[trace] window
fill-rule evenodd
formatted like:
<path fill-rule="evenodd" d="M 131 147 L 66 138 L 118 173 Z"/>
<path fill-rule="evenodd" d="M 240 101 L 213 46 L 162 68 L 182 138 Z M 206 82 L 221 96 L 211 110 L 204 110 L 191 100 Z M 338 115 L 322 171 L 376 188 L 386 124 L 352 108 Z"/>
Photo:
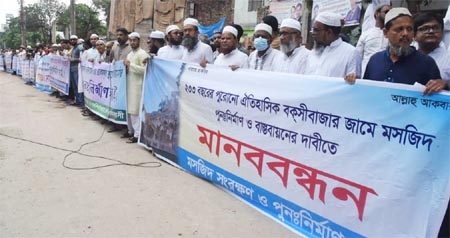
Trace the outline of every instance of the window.
<path fill-rule="evenodd" d="M 263 0 L 249 0 L 248 5 L 248 9 L 249 13 L 251 11 L 256 11 L 263 6 Z"/>
<path fill-rule="evenodd" d="M 189 6 L 189 17 L 196 17 L 196 4 L 194 2 L 190 2 L 188 6 Z"/>

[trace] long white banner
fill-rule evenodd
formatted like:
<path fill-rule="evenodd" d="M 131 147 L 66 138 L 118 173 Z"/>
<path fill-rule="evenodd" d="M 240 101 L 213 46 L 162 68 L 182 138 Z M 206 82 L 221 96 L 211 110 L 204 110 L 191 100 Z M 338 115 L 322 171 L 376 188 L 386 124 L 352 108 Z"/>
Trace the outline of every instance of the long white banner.
<path fill-rule="evenodd" d="M 180 107 L 179 124 L 180 135 L 177 159 L 173 160 L 183 168 L 228 190 L 296 232 L 311 237 L 436 237 L 449 199 L 450 149 L 450 96 L 442 94 L 425 96 L 413 87 L 359 80 L 356 85 L 348 85 L 342 79 L 242 70 L 233 72 L 229 69 L 210 65 L 204 68 L 197 65 L 159 59 L 155 58 L 150 66 L 146 80 L 179 84 Z M 154 113 L 143 121 L 144 125 L 150 123 L 156 128 L 164 126 L 163 114 L 178 97 L 178 93 L 161 93 L 157 88 L 148 88 L 143 93 L 160 95 L 161 99 L 152 101 Z M 158 137 L 166 141 L 177 134 L 173 128 Z M 153 134 L 155 130 L 150 130 L 149 139 Z"/>

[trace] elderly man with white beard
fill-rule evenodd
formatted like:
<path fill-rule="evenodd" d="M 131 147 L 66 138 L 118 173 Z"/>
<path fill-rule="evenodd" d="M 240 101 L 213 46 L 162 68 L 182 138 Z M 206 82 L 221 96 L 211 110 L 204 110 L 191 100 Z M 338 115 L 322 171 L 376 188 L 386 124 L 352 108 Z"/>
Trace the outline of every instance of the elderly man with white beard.
<path fill-rule="evenodd" d="M 234 70 L 238 68 L 247 68 L 247 62 L 248 56 L 237 49 L 238 43 L 238 30 L 231 26 L 225 26 L 221 34 L 220 47 L 220 53 L 214 62 L 215 65 L 227 66 Z"/>
<path fill-rule="evenodd" d="M 279 33 L 280 39 L 280 51 L 284 54 L 280 54 L 275 60 L 274 71 L 278 72 L 282 72 L 300 74 L 304 73 L 309 50 L 308 50 L 303 46 L 301 46 L 302 39 L 301 34 L 301 29 L 300 22 L 294 19 L 289 18 L 283 20 L 281 24 Z"/>
<path fill-rule="evenodd" d="M 351 79 L 346 81 L 352 83 L 357 78 L 361 77 L 361 58 L 355 47 L 343 41 L 339 36 L 343 22 L 342 17 L 338 14 L 330 12 L 321 12 L 316 18 L 312 28 L 312 37 L 314 41 L 314 48 L 309 52 L 305 70 L 305 74 L 310 75 L 318 75 L 332 77 L 351 77 Z"/>
<path fill-rule="evenodd" d="M 272 28 L 269 24 L 261 23 L 256 25 L 253 37 L 254 39 L 253 44 L 256 50 L 251 53 L 248 58 L 248 68 L 256 70 L 267 71 L 273 71 L 274 69 L 275 60 L 281 53 L 280 51 L 275 49 L 271 47 L 272 39 Z"/>
<path fill-rule="evenodd" d="M 389 41 L 387 49 L 377 53 L 372 56 L 369 61 L 363 78 L 372 80 L 406 84 L 412 85 L 417 82 L 426 86 L 423 94 L 428 94 L 442 90 L 446 86 L 446 82 L 442 83 L 440 72 L 438 67 L 434 60 L 429 56 L 417 50 L 410 45 L 414 37 L 414 26 L 412 16 L 408 9 L 404 8 L 393 8 L 385 15 L 385 27 L 383 30 L 385 36 Z"/>
<path fill-rule="evenodd" d="M 198 40 L 199 31 L 198 28 L 199 24 L 198 20 L 192 18 L 188 18 L 184 20 L 183 28 L 184 36 L 182 41 L 182 45 L 184 46 L 183 54 L 181 59 L 188 62 L 199 63 L 206 66 L 206 63 L 213 63 L 213 53 L 212 48 L 208 45 Z"/>

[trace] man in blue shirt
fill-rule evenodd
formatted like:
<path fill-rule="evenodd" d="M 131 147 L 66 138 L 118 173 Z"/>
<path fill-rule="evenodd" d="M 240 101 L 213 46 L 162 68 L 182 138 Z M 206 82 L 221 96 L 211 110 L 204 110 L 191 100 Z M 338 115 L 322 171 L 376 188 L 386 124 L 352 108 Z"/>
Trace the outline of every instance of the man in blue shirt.
<path fill-rule="evenodd" d="M 446 82 L 441 78 L 439 69 L 435 62 L 432 58 L 410 46 L 414 37 L 414 26 L 413 19 L 407 8 L 393 8 L 385 15 L 385 27 L 383 30 L 385 36 L 389 41 L 389 45 L 387 49 L 377 53 L 372 56 L 369 61 L 363 78 L 372 80 L 408 84 L 412 85 L 416 82 L 427 86 L 423 94 L 428 94 L 439 91 L 446 88 Z"/>

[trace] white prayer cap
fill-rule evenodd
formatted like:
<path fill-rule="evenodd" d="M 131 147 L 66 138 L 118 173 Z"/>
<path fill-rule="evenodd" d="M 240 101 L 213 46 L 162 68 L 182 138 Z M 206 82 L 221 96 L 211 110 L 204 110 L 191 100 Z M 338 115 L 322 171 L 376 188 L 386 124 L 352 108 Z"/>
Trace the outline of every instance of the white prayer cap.
<path fill-rule="evenodd" d="M 264 23 L 260 23 L 255 26 L 255 30 L 254 30 L 255 32 L 261 30 L 268 32 L 271 36 L 272 34 L 272 29 L 270 25 Z"/>
<path fill-rule="evenodd" d="M 391 1 L 389 0 L 373 0 L 373 8 L 375 11 L 382 7 L 387 5 L 389 6 L 391 5 Z"/>
<path fill-rule="evenodd" d="M 90 39 L 97 38 L 98 40 L 99 36 L 96 34 L 94 33 L 90 35 Z"/>
<path fill-rule="evenodd" d="M 77 39 L 79 38 L 75 35 L 71 35 L 69 39 Z"/>
<path fill-rule="evenodd" d="M 188 25 L 193 25 L 197 27 L 200 25 L 197 19 L 191 18 L 186 18 L 184 21 L 183 25 L 184 27 Z"/>
<path fill-rule="evenodd" d="M 152 33 L 151 31 L 150 38 L 159 39 L 163 39 L 165 38 L 165 34 L 163 32 L 159 31 L 153 31 Z"/>
<path fill-rule="evenodd" d="M 135 32 L 133 32 L 129 34 L 128 37 L 131 38 L 139 38 L 140 40 L 140 37 L 139 33 Z"/>
<path fill-rule="evenodd" d="M 337 27 L 341 27 L 341 19 L 344 18 L 340 15 L 336 13 L 330 12 L 320 12 L 314 20 L 320 22 L 325 25 Z"/>
<path fill-rule="evenodd" d="M 237 37 L 238 33 L 237 29 L 231 26 L 225 26 L 223 30 L 222 29 L 222 33 L 228 32 L 232 34 L 236 37 Z"/>
<path fill-rule="evenodd" d="M 95 43 L 98 45 L 99 44 L 103 44 L 104 46 L 105 42 L 106 41 L 100 40 L 99 40 Z"/>
<path fill-rule="evenodd" d="M 169 25 L 166 29 L 166 34 L 169 34 L 171 31 L 176 30 L 182 30 L 176 25 Z"/>
<path fill-rule="evenodd" d="M 297 20 L 289 18 L 285 19 L 284 19 L 281 24 L 280 28 L 286 27 L 295 29 L 299 31 L 301 31 L 301 29 L 300 22 Z"/>
<path fill-rule="evenodd" d="M 58 46 L 59 45 L 55 43 L 54 45 L 53 43 L 51 47 L 53 48 L 57 48 Z"/>
<path fill-rule="evenodd" d="M 402 8 L 398 7 L 400 8 L 393 8 L 386 13 L 385 18 L 385 25 L 390 21 L 391 21 L 402 15 L 412 16 L 408 9 L 406 8 Z"/>
<path fill-rule="evenodd" d="M 84 41 L 83 39 L 78 39 L 77 42 L 77 44 L 81 44 L 85 42 Z"/>

